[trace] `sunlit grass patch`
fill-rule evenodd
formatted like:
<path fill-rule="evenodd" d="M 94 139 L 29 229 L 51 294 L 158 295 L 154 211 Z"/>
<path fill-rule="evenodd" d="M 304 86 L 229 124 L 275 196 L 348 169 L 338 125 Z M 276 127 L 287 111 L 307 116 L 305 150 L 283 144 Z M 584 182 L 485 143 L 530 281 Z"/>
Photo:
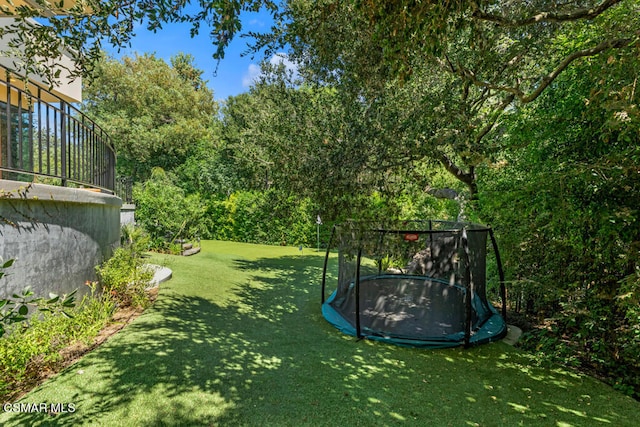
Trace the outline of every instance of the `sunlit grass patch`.
<path fill-rule="evenodd" d="M 431 425 L 635 425 L 640 404 L 593 379 L 535 365 L 531 357 L 501 342 L 470 349 L 420 350 L 355 339 L 342 334 L 326 322 L 320 313 L 320 289 L 323 255 L 310 250 L 301 254 L 298 248 L 263 246 L 224 242 L 203 242 L 201 254 L 190 257 L 154 255 L 150 261 L 165 264 L 173 270 L 173 279 L 162 284 L 157 302 L 121 333 L 52 380 L 24 398 L 24 402 L 74 402 L 77 411 L 52 418 L 61 424 L 109 426 L 190 425 L 320 426 Z M 0 415 L 1 425 L 50 425 L 51 415 L 6 413 Z"/>

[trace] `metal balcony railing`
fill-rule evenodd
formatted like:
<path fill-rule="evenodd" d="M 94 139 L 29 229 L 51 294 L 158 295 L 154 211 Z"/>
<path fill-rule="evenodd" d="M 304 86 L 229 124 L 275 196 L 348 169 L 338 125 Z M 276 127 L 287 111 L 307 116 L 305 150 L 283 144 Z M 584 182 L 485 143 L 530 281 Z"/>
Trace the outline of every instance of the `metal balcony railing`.
<path fill-rule="evenodd" d="M 133 179 L 130 177 L 117 177 L 115 183 L 115 194 L 122 199 L 123 203 L 129 204 L 133 204 Z"/>
<path fill-rule="evenodd" d="M 29 85 L 27 90 L 13 84 L 8 71 L 0 66 L 0 73 L 6 73 L 7 77 L 4 81 L 0 78 L 0 178 L 21 181 L 37 182 L 56 185 L 94 188 L 113 194 L 115 187 L 115 152 L 107 134 L 94 122 L 72 105 L 55 94 L 34 84 Z"/>

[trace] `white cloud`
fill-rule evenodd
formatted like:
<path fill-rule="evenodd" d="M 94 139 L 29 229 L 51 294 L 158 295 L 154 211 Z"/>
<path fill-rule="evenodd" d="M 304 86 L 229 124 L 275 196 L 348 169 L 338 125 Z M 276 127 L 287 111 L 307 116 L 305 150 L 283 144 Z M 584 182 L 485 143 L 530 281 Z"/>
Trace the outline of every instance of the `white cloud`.
<path fill-rule="evenodd" d="M 253 63 L 249 65 L 248 69 L 245 73 L 242 78 L 242 85 L 244 88 L 248 88 L 256 82 L 261 74 L 260 66 Z"/>
<path fill-rule="evenodd" d="M 276 65 L 283 64 L 287 72 L 292 72 L 294 79 L 298 76 L 297 69 L 297 65 L 289 59 L 286 53 L 280 52 L 270 57 L 268 62 L 272 65 Z M 260 66 L 252 63 L 244 74 L 242 80 L 242 84 L 244 88 L 248 88 L 255 83 L 256 83 L 263 73 Z"/>
<path fill-rule="evenodd" d="M 297 76 L 297 65 L 291 61 L 288 57 L 286 53 L 276 53 L 270 58 L 269 62 L 273 65 L 283 64 L 288 72 L 293 72 L 293 76 Z"/>

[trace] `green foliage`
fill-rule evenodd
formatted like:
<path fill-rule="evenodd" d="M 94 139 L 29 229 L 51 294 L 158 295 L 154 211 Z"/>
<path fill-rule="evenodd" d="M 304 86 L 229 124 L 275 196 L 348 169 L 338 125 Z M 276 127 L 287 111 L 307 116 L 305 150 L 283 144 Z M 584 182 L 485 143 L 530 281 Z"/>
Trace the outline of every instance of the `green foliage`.
<path fill-rule="evenodd" d="M 274 187 L 283 192 L 312 198 L 322 206 L 336 205 L 338 201 L 329 190 L 337 185 L 344 193 L 355 193 L 358 175 L 362 172 L 365 152 L 357 150 L 352 139 L 347 136 L 345 129 L 344 111 L 333 91 L 326 88 L 297 87 L 283 68 L 267 68 L 263 71 L 269 74 L 268 80 L 258 83 L 247 93 L 229 99 L 224 109 L 223 136 L 226 142 L 225 151 L 234 158 L 246 184 L 245 189 L 267 189 Z"/>
<path fill-rule="evenodd" d="M 107 58 L 98 63 L 94 74 L 84 91 L 84 105 L 86 112 L 100 124 L 110 136 L 118 154 L 118 173 L 122 176 L 132 176 L 138 182 L 147 179 L 155 166 L 170 170 L 182 164 L 189 158 L 213 148 L 215 121 L 217 106 L 210 91 L 199 75 L 203 72 L 193 67 L 193 58 L 187 55 L 179 55 L 173 58 L 171 66 L 153 55 L 147 54 L 142 56 L 125 57 L 120 61 Z"/>
<path fill-rule="evenodd" d="M 49 300 L 33 299 L 33 292 L 27 291 L 22 295 L 14 295 L 16 301 L 3 300 L 3 324 L 8 320 L 12 323 L 26 320 L 27 305 L 35 305 L 43 315 L 30 318 L 28 328 L 12 328 L 9 335 L 0 341 L 0 395 L 4 396 L 9 395 L 24 383 L 38 377 L 38 373 L 55 367 L 62 358 L 60 350 L 76 341 L 88 344 L 107 323 L 117 305 L 147 306 L 149 302 L 146 290 L 153 276 L 152 272 L 144 267 L 141 255 L 146 246 L 145 236 L 138 229 L 126 228 L 123 234 L 124 240 L 123 246 L 116 249 L 112 257 L 101 266 L 96 268 L 102 290 L 99 297 L 96 290 L 97 283 L 87 282 L 91 289 L 91 294 L 86 296 L 77 308 L 74 303 L 75 292 L 62 298 L 54 296 Z M 14 314 L 4 312 L 8 308 L 18 307 Z M 5 263 L 2 268 L 10 267 L 10 263 Z"/>
<path fill-rule="evenodd" d="M 620 354 L 618 360 L 624 361 L 624 364 L 616 363 L 611 367 L 615 370 L 614 387 L 640 400 L 640 360 L 638 360 L 638 352 L 640 348 L 640 267 L 636 266 L 636 271 L 622 280 L 619 292 L 615 299 L 616 306 L 625 319 L 618 324 L 618 335 L 621 339 L 616 349 Z"/>
<path fill-rule="evenodd" d="M 221 200 L 211 200 L 207 214 L 210 220 L 208 238 L 255 243 L 262 243 L 282 245 L 297 245 L 310 246 L 315 245 L 316 227 L 315 223 L 317 212 L 310 199 L 287 196 L 275 190 L 269 190 L 264 192 L 254 191 L 242 191 L 231 194 L 228 198 Z"/>
<path fill-rule="evenodd" d="M 0 399 L 5 402 L 24 385 L 38 379 L 42 373 L 54 369 L 62 359 L 60 351 L 65 347 L 77 342 L 89 344 L 97 334 L 108 322 L 115 307 L 114 301 L 106 297 L 99 297 L 96 293 L 95 284 L 90 283 L 92 290 L 91 294 L 86 296 L 76 307 L 68 308 L 68 316 L 61 316 L 53 312 L 46 313 L 42 316 L 33 317 L 29 322 L 29 328 L 15 328 L 6 336 L 0 340 Z"/>
<path fill-rule="evenodd" d="M 636 139 L 640 126 L 634 94 L 637 58 L 623 52 L 618 55 L 585 62 L 560 78 L 537 105 L 512 111 L 509 126 L 499 143 L 505 145 L 501 156 L 496 158 L 493 167 L 484 170 L 486 191 L 481 198 L 483 213 L 496 228 L 510 285 L 512 308 L 529 314 L 546 328 L 524 341 L 525 348 L 585 370 L 597 372 L 618 388 L 635 397 L 640 397 L 640 366 L 636 360 L 640 350 L 637 298 L 640 285 L 637 274 L 640 263 L 640 190 L 640 177 L 637 166 L 640 154 Z M 606 91 L 598 90 L 603 68 L 615 75 Z"/>
<path fill-rule="evenodd" d="M 138 256 L 128 247 L 120 247 L 115 250 L 113 256 L 96 269 L 103 291 L 117 302 L 121 306 L 145 307 L 149 304 L 149 300 L 146 290 L 150 285 L 153 273 L 150 269 L 145 268 L 143 260 Z"/>
<path fill-rule="evenodd" d="M 159 168 L 155 168 L 152 173 L 151 178 L 143 184 L 134 187 L 133 194 L 136 205 L 136 215 L 138 222 L 150 236 L 152 249 L 165 250 L 177 239 L 193 239 L 205 232 L 202 220 L 205 210 L 204 204 L 197 193 L 186 195 L 184 190 L 177 186 L 172 176 Z"/>
<path fill-rule="evenodd" d="M 42 313 L 50 313 L 54 315 L 62 315 L 70 317 L 69 310 L 75 306 L 75 298 L 76 290 L 67 295 L 61 297 L 53 294 L 47 299 L 34 297 L 33 291 L 28 287 L 19 294 L 13 294 L 11 298 L 0 299 L 0 339 L 10 330 L 12 325 L 26 322 L 29 318 L 30 313 L 34 309 Z M 5 270 L 13 265 L 14 260 L 10 259 L 0 265 L 0 279 L 6 274 Z"/>
<path fill-rule="evenodd" d="M 232 98 L 225 104 L 222 135 L 225 141 L 225 152 L 236 160 L 236 167 L 244 178 L 245 189 L 275 189 L 299 197 L 312 199 L 324 216 L 336 220 L 377 214 L 390 216 L 421 214 L 434 199 L 425 195 L 425 189 L 444 185 L 460 190 L 461 186 L 457 179 L 443 179 L 442 174 L 434 173 L 434 162 L 428 158 L 430 149 L 422 140 L 425 132 L 439 123 L 422 120 L 421 113 L 434 107 L 427 94 L 419 93 L 421 102 L 416 102 L 416 91 L 390 86 L 386 92 L 370 102 L 340 94 L 334 88 L 310 85 L 296 86 L 296 82 L 282 68 L 264 67 L 266 77 L 252 88 L 250 92 Z M 379 196 L 394 206 L 389 212 L 379 212 L 373 200 Z M 403 204 L 399 199 L 410 203 L 404 213 L 391 211 Z M 451 120 L 438 113 L 438 121 Z M 448 91 L 448 87 L 438 87 L 437 90 Z"/>
<path fill-rule="evenodd" d="M 145 252 L 149 251 L 150 242 L 150 238 L 143 228 L 132 224 L 128 224 L 121 227 L 121 245 L 128 248 L 131 252 L 133 257 L 137 258 L 141 258 Z"/>
<path fill-rule="evenodd" d="M 300 74 L 320 85 L 332 84 L 337 90 L 337 98 L 347 105 L 347 138 L 334 131 L 342 143 L 352 145 L 354 140 L 363 140 L 358 145 L 383 164 L 366 166 L 380 178 L 393 169 L 393 161 L 408 165 L 416 161 L 438 162 L 467 187 L 469 200 L 476 203 L 478 169 L 501 150 L 490 138 L 502 129 L 502 117 L 514 108 L 534 101 L 554 84 L 554 80 L 581 59 L 626 49 L 637 54 L 638 5 L 635 1 L 606 1 L 590 9 L 577 2 L 531 2 L 405 1 L 391 2 L 377 1 L 355 2 L 292 0 L 283 5 L 285 11 L 276 22 L 277 31 L 261 40 L 265 44 L 273 43 L 290 48 L 289 57 L 300 64 Z M 354 164 L 347 169 L 357 168 L 363 161 L 351 152 L 348 157 Z"/>
<path fill-rule="evenodd" d="M 204 233 L 205 238 L 253 243 L 315 247 L 317 243 L 317 234 L 316 219 L 319 212 L 311 197 L 291 196 L 275 189 L 264 191 L 238 191 L 223 199 L 212 199 L 209 203 L 205 221 L 208 231 Z M 351 209 L 336 218 L 325 218 L 322 212 L 323 224 L 320 228 L 322 244 L 327 244 L 333 224 L 351 218 L 363 220 L 434 218 L 455 219 L 458 212 L 458 204 L 452 200 L 441 201 L 427 194 L 392 196 L 386 196 L 375 192 L 370 196 L 354 195 L 344 201 L 351 203 Z"/>
<path fill-rule="evenodd" d="M 208 23 L 211 42 L 214 49 L 213 58 L 223 59 L 225 49 L 241 28 L 240 13 L 248 10 L 257 11 L 263 8 L 275 14 L 276 4 L 269 0 L 219 0 L 211 2 L 203 2 L 194 7 L 189 2 L 109 0 L 105 1 L 90 0 L 78 2 L 65 8 L 64 2 L 49 2 L 39 1 L 15 7 L 10 1 L 6 8 L 15 18 L 2 28 L 2 37 L 9 41 L 8 48 L 22 54 L 15 62 L 22 65 L 24 75 L 44 74 L 45 82 L 52 84 L 61 81 L 61 69 L 57 67 L 42 67 L 41 58 L 57 58 L 64 48 L 74 52 L 74 68 L 69 71 L 72 76 L 91 74 L 94 65 L 101 55 L 101 47 L 104 42 L 118 48 L 130 47 L 131 40 L 140 25 L 154 32 L 166 23 L 179 22 L 186 24 L 192 37 L 199 33 L 203 22 Z M 54 12 L 51 18 L 43 17 L 49 9 Z M 46 3 L 46 9 L 40 6 Z"/>
<path fill-rule="evenodd" d="M 177 166 L 173 171 L 181 188 L 185 190 L 186 195 L 197 193 L 205 195 L 211 194 L 228 196 L 234 191 L 247 187 L 247 176 L 244 172 L 240 161 L 228 155 L 229 154 L 223 147 L 219 150 L 212 149 L 209 144 L 201 144 L 194 150 L 194 154 L 188 157 L 183 164 Z"/>

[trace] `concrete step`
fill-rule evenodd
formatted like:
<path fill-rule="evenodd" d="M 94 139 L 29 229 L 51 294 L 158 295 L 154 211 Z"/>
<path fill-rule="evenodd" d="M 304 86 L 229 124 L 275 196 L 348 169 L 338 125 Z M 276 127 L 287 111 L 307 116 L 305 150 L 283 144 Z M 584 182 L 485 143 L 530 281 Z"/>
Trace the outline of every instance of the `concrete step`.
<path fill-rule="evenodd" d="M 154 276 L 150 284 L 149 289 L 157 286 L 161 283 L 168 280 L 172 277 L 172 271 L 168 268 L 163 266 L 150 264 L 145 264 L 145 268 L 146 267 L 154 272 Z"/>
<path fill-rule="evenodd" d="M 198 247 L 189 249 L 183 251 L 182 255 L 185 256 L 190 256 L 196 254 L 200 252 L 200 247 Z"/>
<path fill-rule="evenodd" d="M 510 345 L 515 345 L 521 336 L 523 331 L 519 328 L 513 325 L 507 325 L 507 334 L 503 339 L 504 342 Z"/>

